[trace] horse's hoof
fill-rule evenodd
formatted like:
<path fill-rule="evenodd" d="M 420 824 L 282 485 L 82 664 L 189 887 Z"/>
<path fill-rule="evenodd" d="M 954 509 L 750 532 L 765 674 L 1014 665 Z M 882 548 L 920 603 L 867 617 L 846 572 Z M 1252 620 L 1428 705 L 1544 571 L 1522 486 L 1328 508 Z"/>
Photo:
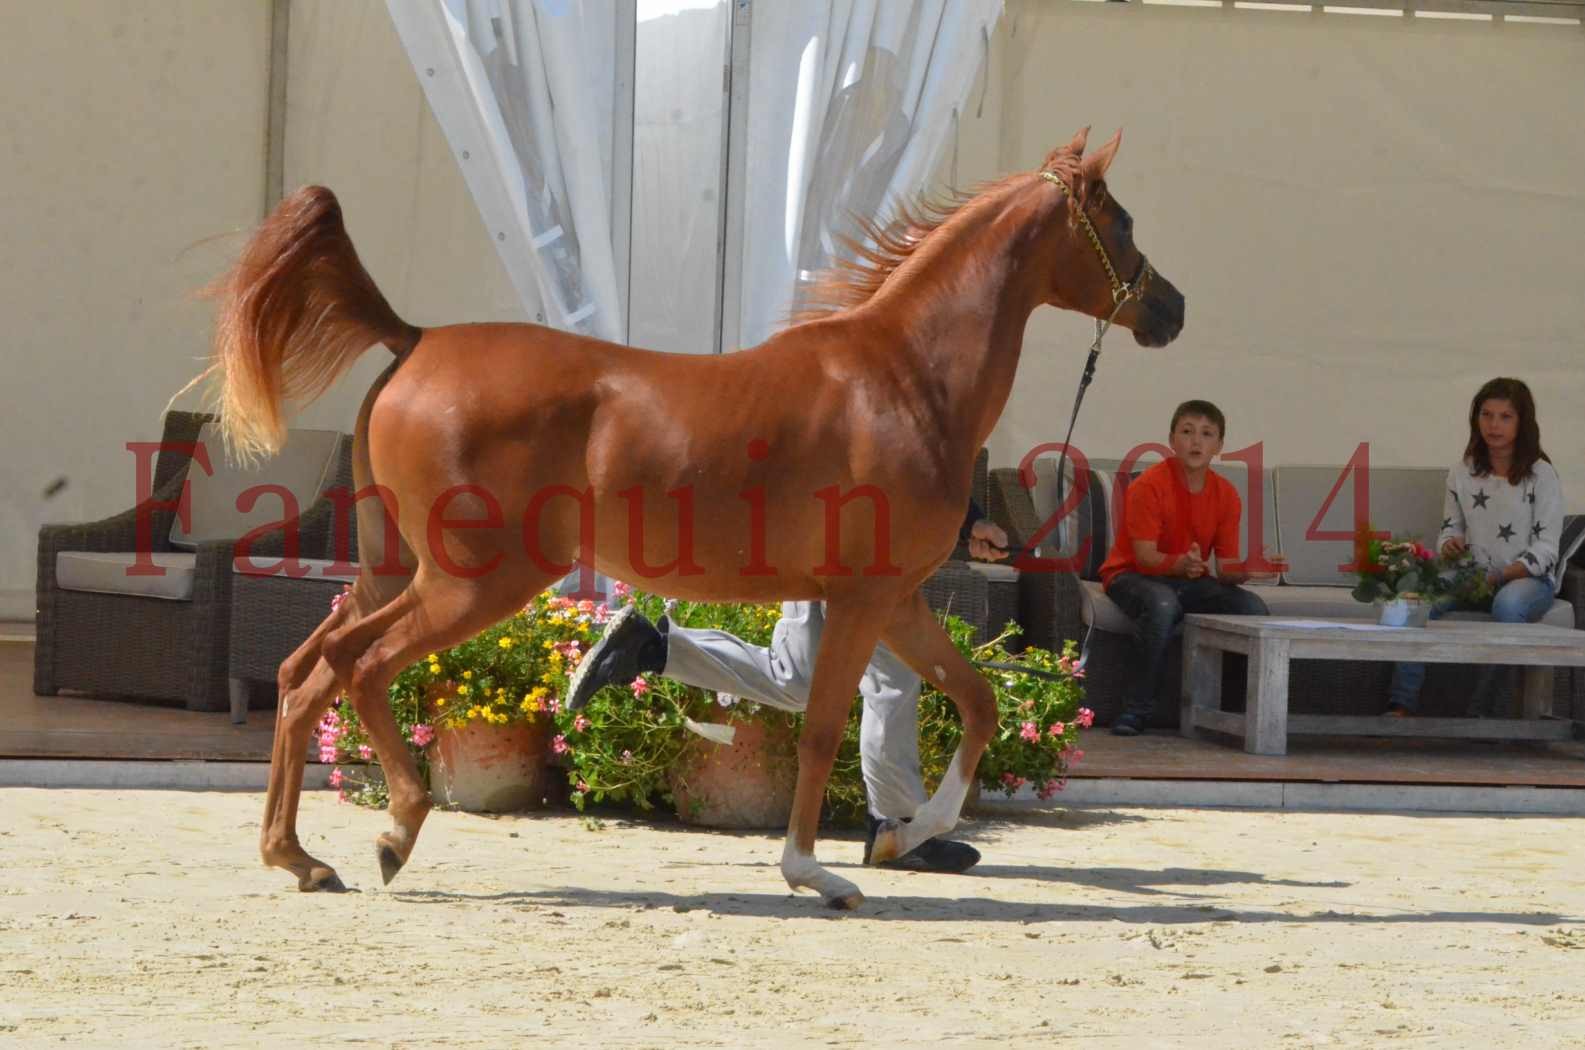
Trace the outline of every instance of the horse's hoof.
<path fill-rule="evenodd" d="M 874 838 L 866 862 L 873 867 L 895 859 L 903 853 L 901 836 L 903 827 L 902 823 L 896 820 L 889 819 L 880 822 L 876 829 Z"/>
<path fill-rule="evenodd" d="M 384 884 L 388 885 L 402 868 L 405 863 L 393 847 L 382 842 L 377 844 L 377 855 Z"/>
<path fill-rule="evenodd" d="M 862 893 L 855 889 L 851 892 L 843 895 L 827 898 L 826 903 L 829 908 L 839 911 L 853 911 L 862 905 L 865 899 Z"/>
<path fill-rule="evenodd" d="M 299 888 L 301 892 L 316 892 L 345 893 L 348 889 L 335 871 L 327 869 L 318 869 L 302 877 L 299 882 Z"/>

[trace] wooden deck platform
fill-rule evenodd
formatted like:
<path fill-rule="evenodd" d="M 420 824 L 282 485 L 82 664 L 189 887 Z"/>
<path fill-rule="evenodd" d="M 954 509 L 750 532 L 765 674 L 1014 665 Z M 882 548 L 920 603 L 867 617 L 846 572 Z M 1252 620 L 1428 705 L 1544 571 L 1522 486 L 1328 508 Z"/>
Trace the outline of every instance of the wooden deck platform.
<path fill-rule="evenodd" d="M 1585 788 L 1585 742 L 1527 743 L 1376 738 L 1294 738 L 1286 756 L 1260 756 L 1245 753 L 1236 738 L 1212 736 L 1191 740 L 1163 730 L 1135 738 L 1119 738 L 1099 729 L 1083 736 L 1084 759 L 1072 770 L 1075 779 L 1247 781 L 1333 784 L 1395 784 Z M 140 702 L 72 697 L 37 697 L 31 692 L 33 646 L 26 640 L 0 640 L 0 759 L 31 758 L 268 762 L 273 738 L 272 711 L 253 711 L 247 726 L 234 726 L 226 712 L 198 713 Z"/>

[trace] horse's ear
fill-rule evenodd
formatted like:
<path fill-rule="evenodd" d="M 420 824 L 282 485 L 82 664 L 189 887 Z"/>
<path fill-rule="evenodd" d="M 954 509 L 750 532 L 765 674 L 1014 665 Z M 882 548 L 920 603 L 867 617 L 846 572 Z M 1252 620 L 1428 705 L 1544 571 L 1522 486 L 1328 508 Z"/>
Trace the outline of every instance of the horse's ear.
<path fill-rule="evenodd" d="M 1087 142 L 1087 138 L 1090 130 L 1090 126 L 1085 126 L 1077 132 L 1067 147 L 1068 151 L 1072 153 L 1075 158 L 1083 157 Z"/>
<path fill-rule="evenodd" d="M 1083 159 L 1082 168 L 1088 180 L 1097 181 L 1104 179 L 1120 145 L 1121 129 L 1101 147 Z"/>

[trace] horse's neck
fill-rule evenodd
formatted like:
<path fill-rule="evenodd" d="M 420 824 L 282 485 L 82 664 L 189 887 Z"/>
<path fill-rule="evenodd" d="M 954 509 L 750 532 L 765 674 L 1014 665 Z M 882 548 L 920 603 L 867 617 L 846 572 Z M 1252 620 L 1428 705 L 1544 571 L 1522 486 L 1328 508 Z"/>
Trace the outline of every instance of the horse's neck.
<path fill-rule="evenodd" d="M 996 423 L 1011 392 L 1027 321 L 1035 303 L 1014 278 L 1019 269 L 1012 264 L 1013 243 L 984 222 L 963 230 L 922 252 L 911 272 L 879 298 L 902 334 L 903 351 L 918 359 L 916 374 L 936 406 L 947 432 L 977 450 Z"/>

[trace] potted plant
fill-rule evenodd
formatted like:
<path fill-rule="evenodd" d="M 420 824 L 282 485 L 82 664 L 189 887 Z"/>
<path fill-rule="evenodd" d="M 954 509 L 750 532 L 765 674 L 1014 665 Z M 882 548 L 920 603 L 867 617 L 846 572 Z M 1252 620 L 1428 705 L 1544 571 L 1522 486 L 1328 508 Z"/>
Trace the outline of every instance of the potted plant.
<path fill-rule="evenodd" d="M 389 689 L 390 704 L 405 737 L 418 752 L 437 802 L 469 811 L 504 812 L 539 806 L 545 796 L 555 735 L 554 719 L 568 673 L 606 618 L 606 607 L 592 602 L 577 602 L 547 593 L 540 594 L 523 610 L 456 647 L 431 655 L 400 673 Z M 321 755 L 371 757 L 366 737 L 350 705 L 338 704 L 326 718 L 334 722 L 329 740 L 321 726 Z M 377 804 L 384 801 L 380 783 L 339 769 L 334 780 L 352 782 L 360 799 Z"/>
<path fill-rule="evenodd" d="M 681 820 L 713 826 L 782 827 L 787 823 L 796 779 L 796 742 L 803 718 L 731 697 L 721 697 L 656 676 L 647 676 L 620 688 L 613 685 L 597 693 L 583 713 L 558 713 L 559 747 L 567 758 L 574 804 L 625 800 L 647 810 L 658 800 L 671 802 Z M 979 647 L 973 645 L 974 628 L 953 616 L 945 622 L 958 648 L 973 660 L 1007 666 L 987 670 L 996 691 L 1001 727 L 978 766 L 978 787 L 1011 795 L 1029 783 L 1041 798 L 1049 798 L 1064 786 L 1069 765 L 1083 757 L 1076 740 L 1094 716 L 1083 707 L 1082 670 L 1076 666 L 1072 642 L 1061 655 L 1031 647 L 1014 656 L 1006 648 L 1017 628 Z M 921 693 L 919 738 L 922 773 L 931 790 L 941 780 L 961 737 L 961 725 L 951 699 L 927 685 Z M 866 808 L 858 745 L 862 705 L 855 699 L 827 789 L 827 815 L 838 823 L 859 823 Z M 671 608 L 672 621 L 684 626 L 721 628 L 756 644 L 767 644 L 780 613 L 773 607 L 680 602 Z M 660 599 L 641 595 L 633 597 L 652 620 L 662 613 Z"/>
<path fill-rule="evenodd" d="M 1478 605 L 1491 599 L 1491 587 L 1486 575 L 1467 550 L 1452 558 L 1444 557 L 1413 538 L 1396 538 L 1363 527 L 1356 535 L 1354 564 L 1357 581 L 1352 593 L 1356 600 L 1379 606 L 1378 622 L 1386 626 L 1426 627 L 1436 599 L 1455 594 L 1463 601 Z"/>

